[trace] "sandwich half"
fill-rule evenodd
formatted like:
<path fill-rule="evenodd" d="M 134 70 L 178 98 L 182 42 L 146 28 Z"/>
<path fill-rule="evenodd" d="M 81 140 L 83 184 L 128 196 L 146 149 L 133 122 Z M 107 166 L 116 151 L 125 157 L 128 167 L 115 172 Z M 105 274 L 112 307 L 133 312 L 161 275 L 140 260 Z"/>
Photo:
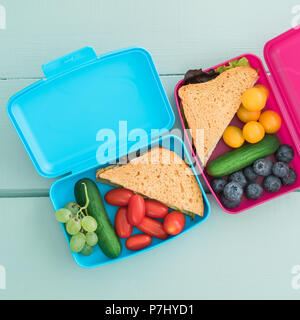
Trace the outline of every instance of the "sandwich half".
<path fill-rule="evenodd" d="M 114 165 L 98 170 L 95 176 L 99 182 L 110 184 L 119 187 L 129 189 L 148 198 L 156 200 L 163 203 L 174 210 L 178 210 L 193 217 L 195 214 L 203 216 L 203 203 L 202 192 L 192 171 L 188 165 L 175 153 L 165 148 L 159 147 L 155 147 L 139 157 L 132 160 L 128 163 L 124 165 Z"/>
<path fill-rule="evenodd" d="M 224 131 L 231 121 L 240 107 L 243 93 L 248 89 L 254 86 L 258 79 L 258 74 L 256 70 L 250 67 L 238 67 L 227 70 L 214 79 L 204 83 L 191 84 L 180 87 L 178 94 L 181 100 L 181 105 L 188 128 L 192 137 L 194 146 L 203 166 L 205 166 L 212 153 L 220 139 Z"/>

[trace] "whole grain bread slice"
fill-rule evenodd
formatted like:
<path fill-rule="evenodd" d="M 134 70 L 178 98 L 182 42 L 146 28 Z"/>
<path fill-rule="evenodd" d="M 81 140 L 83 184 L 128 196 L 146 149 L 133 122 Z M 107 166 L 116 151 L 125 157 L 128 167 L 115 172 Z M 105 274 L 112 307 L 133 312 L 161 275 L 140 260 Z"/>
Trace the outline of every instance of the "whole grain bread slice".
<path fill-rule="evenodd" d="M 154 147 L 149 151 L 137 158 L 122 166 L 111 166 L 97 170 L 96 177 L 98 181 L 126 188 L 144 196 L 159 201 L 176 210 L 179 210 L 187 214 L 191 213 L 203 216 L 203 203 L 202 192 L 192 171 L 184 161 L 175 153 L 165 148 L 159 147 Z"/>
<path fill-rule="evenodd" d="M 212 153 L 220 139 L 224 131 L 233 118 L 241 104 L 242 94 L 248 89 L 254 86 L 258 78 L 258 74 L 256 70 L 250 67 L 237 67 L 225 71 L 216 78 L 206 83 L 193 84 L 182 86 L 179 90 L 179 96 L 181 100 L 182 107 L 193 141 L 195 148 L 203 166 L 205 166 Z"/>

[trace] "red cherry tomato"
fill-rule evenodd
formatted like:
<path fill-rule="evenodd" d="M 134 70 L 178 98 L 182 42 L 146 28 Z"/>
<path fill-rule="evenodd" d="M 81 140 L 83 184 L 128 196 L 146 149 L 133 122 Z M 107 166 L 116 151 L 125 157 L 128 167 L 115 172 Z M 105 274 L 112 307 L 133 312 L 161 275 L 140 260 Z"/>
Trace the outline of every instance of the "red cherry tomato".
<path fill-rule="evenodd" d="M 143 219 L 145 216 L 145 201 L 142 196 L 138 195 L 133 195 L 130 199 L 128 206 L 128 212 L 127 216 L 129 223 L 135 226 L 136 226 L 141 223 Z"/>
<path fill-rule="evenodd" d="M 157 201 L 149 199 L 148 199 L 146 200 L 145 201 L 145 210 L 146 216 L 153 218 L 162 219 L 164 219 L 168 213 L 169 211 L 168 207 L 165 205 Z"/>
<path fill-rule="evenodd" d="M 141 223 L 140 224 L 136 226 L 139 230 L 153 237 L 161 239 L 167 239 L 168 235 L 165 231 L 163 227 L 163 224 L 160 222 L 151 218 L 145 216 Z"/>
<path fill-rule="evenodd" d="M 134 192 L 130 190 L 122 188 L 116 188 L 118 189 L 113 189 L 110 191 L 106 193 L 105 197 L 104 197 L 106 202 L 111 205 L 116 206 L 122 207 L 123 206 L 127 206 L 131 197 L 134 195 Z"/>
<path fill-rule="evenodd" d="M 176 235 L 180 234 L 183 230 L 185 226 L 185 218 L 184 214 L 178 211 L 173 211 L 167 215 L 164 221 L 163 225 L 165 232 L 171 235 Z"/>
<path fill-rule="evenodd" d="M 126 248 L 133 251 L 140 250 L 150 245 L 152 241 L 152 239 L 149 235 L 143 234 L 137 234 L 139 235 L 134 235 L 127 239 L 125 244 Z"/>
<path fill-rule="evenodd" d="M 127 209 L 126 207 L 123 207 L 119 208 L 115 216 L 115 228 L 117 235 L 121 238 L 127 238 L 131 236 L 133 230 L 133 226 L 128 222 L 127 215 Z"/>

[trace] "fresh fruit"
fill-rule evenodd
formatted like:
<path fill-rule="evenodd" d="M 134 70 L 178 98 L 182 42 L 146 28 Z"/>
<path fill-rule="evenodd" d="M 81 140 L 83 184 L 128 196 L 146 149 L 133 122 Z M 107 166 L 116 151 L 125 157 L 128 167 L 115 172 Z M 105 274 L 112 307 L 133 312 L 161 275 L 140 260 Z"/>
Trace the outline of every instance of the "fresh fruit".
<path fill-rule="evenodd" d="M 133 225 L 129 223 L 127 216 L 128 216 L 128 211 L 126 207 L 122 207 L 120 208 L 119 208 L 115 216 L 115 227 L 117 235 L 121 238 L 127 238 L 131 236 L 133 229 Z"/>
<path fill-rule="evenodd" d="M 245 145 L 238 149 L 229 152 L 220 156 L 209 162 L 206 168 L 207 172 L 210 176 L 217 177 L 223 177 L 230 174 L 234 172 L 242 169 L 252 164 L 256 160 L 260 158 L 268 156 L 274 153 L 279 148 L 280 142 L 276 135 L 266 135 L 263 140 L 255 144 L 249 144 Z"/>
<path fill-rule="evenodd" d="M 213 190 L 215 193 L 219 193 L 223 192 L 224 188 L 227 183 L 227 181 L 223 178 L 217 178 L 212 181 L 211 186 Z"/>
<path fill-rule="evenodd" d="M 141 223 L 140 224 L 136 226 L 139 230 L 149 235 L 150 236 L 161 239 L 167 239 L 168 235 L 165 231 L 162 223 L 149 217 L 145 216 Z"/>
<path fill-rule="evenodd" d="M 94 232 L 88 232 L 86 235 L 86 242 L 88 245 L 93 247 L 94 246 L 98 243 L 98 237 L 96 233 Z"/>
<path fill-rule="evenodd" d="M 273 164 L 271 160 L 265 158 L 261 158 L 261 159 L 256 160 L 253 165 L 253 169 L 256 174 L 262 176 L 266 176 L 271 175 L 272 171 Z"/>
<path fill-rule="evenodd" d="M 237 112 L 237 117 L 238 115 L 239 120 L 245 123 L 252 121 L 257 121 L 259 118 L 261 114 L 261 112 L 259 111 L 250 111 L 246 109 L 243 105 L 241 105 Z"/>
<path fill-rule="evenodd" d="M 96 184 L 91 180 L 86 178 L 80 180 L 76 183 L 74 191 L 75 195 L 77 201 L 80 206 L 87 206 L 88 215 L 93 217 L 96 219 L 98 226 L 96 232 L 98 239 L 98 244 L 105 255 L 111 258 L 117 258 L 121 253 L 121 244 L 119 239 L 111 223 L 105 210 L 99 190 Z"/>
<path fill-rule="evenodd" d="M 258 111 L 262 110 L 265 106 L 267 101 L 267 97 L 261 89 L 253 87 L 245 91 L 243 95 L 242 96 L 242 103 L 245 108 L 250 111 Z"/>
<path fill-rule="evenodd" d="M 91 255 L 92 254 L 94 249 L 93 246 L 91 246 L 86 243 L 84 247 L 80 252 L 82 255 L 87 256 Z"/>
<path fill-rule="evenodd" d="M 270 110 L 268 110 L 264 112 L 260 115 L 259 122 L 264 128 L 266 133 L 272 134 L 277 132 L 280 129 L 281 125 L 281 119 L 279 115 L 279 114 L 274 111 Z"/>
<path fill-rule="evenodd" d="M 263 139 L 265 135 L 265 131 L 263 126 L 258 122 L 254 121 L 249 121 L 251 122 L 246 123 L 243 128 L 243 136 L 246 141 L 253 144 L 256 143 L 257 143 Z"/>
<path fill-rule="evenodd" d="M 70 241 L 70 247 L 73 252 L 80 252 L 84 247 L 86 243 L 86 238 L 84 234 L 80 232 L 74 235 L 73 235 Z"/>
<path fill-rule="evenodd" d="M 280 146 L 275 154 L 276 159 L 279 161 L 287 163 L 291 162 L 294 158 L 294 156 L 295 154 L 293 149 L 290 145 L 284 144 Z"/>
<path fill-rule="evenodd" d="M 163 225 L 164 229 L 169 235 L 173 235 L 174 236 L 180 234 L 183 230 L 184 229 L 186 220 L 184 214 L 178 211 L 174 211 L 170 213 L 165 217 Z"/>
<path fill-rule="evenodd" d="M 223 134 L 223 139 L 226 144 L 232 148 L 238 148 L 242 146 L 244 144 L 245 140 L 243 136 L 242 131 L 240 128 L 233 126 L 228 126 L 225 130 Z"/>
<path fill-rule="evenodd" d="M 81 221 L 82 228 L 86 231 L 88 232 L 92 232 L 96 231 L 97 227 L 97 221 L 91 216 L 85 216 Z"/>
<path fill-rule="evenodd" d="M 276 162 L 273 166 L 272 170 L 273 174 L 274 175 L 280 178 L 282 178 L 288 175 L 289 173 L 289 166 L 284 162 Z"/>
<path fill-rule="evenodd" d="M 251 182 L 255 182 L 257 180 L 258 176 L 254 171 L 252 166 L 250 166 L 246 167 L 243 171 L 243 172 L 247 180 Z"/>
<path fill-rule="evenodd" d="M 66 225 L 66 230 L 68 234 L 73 235 L 78 234 L 81 229 L 81 222 L 79 218 L 73 218 L 69 220 Z"/>
<path fill-rule="evenodd" d="M 65 208 L 69 210 L 70 210 L 73 215 L 77 214 L 80 208 L 78 204 L 74 202 L 69 202 L 63 207 Z"/>
<path fill-rule="evenodd" d="M 241 203 L 241 199 L 235 201 L 231 201 L 227 199 L 226 199 L 224 195 L 222 195 L 221 198 L 221 202 L 225 208 L 226 207 L 228 209 L 234 209 L 238 207 Z"/>
<path fill-rule="evenodd" d="M 164 219 L 168 213 L 169 212 L 169 208 L 165 205 L 155 200 L 150 199 L 146 199 L 145 202 L 145 212 L 146 216 L 153 218 L 162 219 Z"/>
<path fill-rule="evenodd" d="M 261 84 L 258 84 L 253 87 L 256 88 L 260 89 L 260 90 L 265 96 L 267 100 L 269 96 L 269 89 L 265 86 Z"/>
<path fill-rule="evenodd" d="M 228 177 L 229 182 L 233 182 L 232 181 L 239 183 L 242 187 L 243 188 L 247 185 L 247 181 L 245 176 L 244 175 L 242 171 L 238 171 L 233 173 Z"/>
<path fill-rule="evenodd" d="M 225 187 L 223 193 L 224 197 L 228 200 L 234 202 L 240 201 L 243 195 L 243 190 L 242 186 L 238 183 L 233 181 L 234 182 L 229 182 Z"/>
<path fill-rule="evenodd" d="M 135 251 L 140 250 L 150 245 L 152 241 L 152 239 L 149 235 L 143 234 L 137 234 L 139 235 L 134 235 L 127 239 L 125 245 L 128 250 L 130 250 Z"/>
<path fill-rule="evenodd" d="M 145 201 L 142 196 L 138 195 L 133 195 L 130 199 L 128 206 L 127 216 L 129 224 L 136 226 L 141 223 L 143 219 L 145 216 Z"/>
<path fill-rule="evenodd" d="M 256 183 L 251 183 L 246 187 L 245 192 L 245 194 L 247 198 L 252 200 L 256 200 L 260 198 L 263 192 L 263 189 L 260 184 Z"/>
<path fill-rule="evenodd" d="M 267 192 L 271 192 L 274 193 L 280 190 L 280 189 L 282 185 L 281 181 L 278 177 L 271 175 L 270 175 L 264 179 L 263 184 L 264 188 Z"/>
<path fill-rule="evenodd" d="M 55 214 L 56 218 L 56 220 L 62 223 L 66 223 L 70 220 L 72 216 L 72 212 L 69 210 L 65 208 L 64 208 L 57 210 Z"/>
<path fill-rule="evenodd" d="M 297 174 L 293 168 L 290 168 L 289 171 L 288 175 L 282 178 L 281 180 L 283 185 L 288 186 L 293 185 L 297 180 Z"/>
<path fill-rule="evenodd" d="M 107 203 L 114 206 L 119 206 L 119 207 L 123 206 L 127 206 L 131 197 L 134 195 L 134 192 L 130 190 L 122 188 L 118 188 L 114 189 L 110 190 L 112 191 L 107 192 L 104 198 Z"/>

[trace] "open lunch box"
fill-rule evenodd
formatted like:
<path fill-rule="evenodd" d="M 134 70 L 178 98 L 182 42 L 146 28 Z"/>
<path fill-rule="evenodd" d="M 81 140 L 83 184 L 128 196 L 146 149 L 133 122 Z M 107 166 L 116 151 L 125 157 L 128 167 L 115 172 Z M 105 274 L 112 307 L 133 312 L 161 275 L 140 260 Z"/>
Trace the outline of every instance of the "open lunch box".
<path fill-rule="evenodd" d="M 190 164 L 203 196 L 204 216 L 196 216 L 193 221 L 187 217 L 183 233 L 202 223 L 209 216 L 210 206 L 192 164 L 191 158 L 182 141 L 176 136 L 162 135 L 170 130 L 174 123 L 174 114 L 164 91 L 150 54 L 146 50 L 139 48 L 131 48 L 103 55 L 99 59 L 92 48 L 87 47 L 43 65 L 44 78 L 21 91 L 12 97 L 8 104 L 8 114 L 38 173 L 45 177 L 62 177 L 53 184 L 50 191 L 50 198 L 55 209 L 62 208 L 68 201 L 75 201 L 74 188 L 76 182 L 82 178 L 89 178 L 96 182 L 102 196 L 114 187 L 96 181 L 96 170 L 107 166 L 110 162 L 121 158 L 142 149 L 158 145 L 173 151 Z M 170 235 L 167 240 L 153 239 L 150 246 L 137 252 L 128 250 L 124 245 L 126 239 L 121 239 L 122 251 L 120 256 L 115 259 L 108 258 L 97 245 L 90 256 L 71 252 L 77 264 L 85 268 L 89 268 L 120 260 L 143 252 L 176 238 Z M 123 140 L 121 134 L 119 121 L 127 121 L 126 133 L 142 129 L 147 139 L 142 139 L 137 143 L 136 138 Z M 117 209 L 103 201 L 110 220 L 113 223 Z M 102 133 L 115 133 L 115 144 L 105 140 Z M 98 152 L 100 146 L 106 143 L 109 152 L 104 154 Z M 70 238 L 62 224 L 66 238 L 69 244 Z M 142 233 L 135 228 L 133 234 Z M 152 129 L 156 129 L 157 133 L 153 134 Z M 99 134 L 100 128 L 105 130 Z"/>
<path fill-rule="evenodd" d="M 295 156 L 290 165 L 296 172 L 299 178 L 300 172 L 300 61 L 299 57 L 300 47 L 300 29 L 292 29 L 267 42 L 264 48 L 264 54 L 265 60 L 271 74 L 268 75 L 260 58 L 252 54 L 244 54 L 209 69 L 216 69 L 221 66 L 226 65 L 231 61 L 246 57 L 252 68 L 259 70 L 259 79 L 257 83 L 265 85 L 269 90 L 270 94 L 266 106 L 266 110 L 274 110 L 279 114 L 282 120 L 282 125 L 279 131 L 276 133 L 280 140 L 280 144 L 289 144 L 295 150 Z M 277 193 L 264 192 L 262 196 L 259 200 L 249 200 L 244 196 L 239 207 L 232 209 L 228 209 L 223 206 L 220 200 L 220 196 L 214 192 L 211 185 L 212 179 L 202 167 L 193 147 L 193 144 L 187 132 L 184 122 L 184 118 L 181 112 L 181 103 L 178 95 L 178 91 L 185 81 L 181 80 L 177 85 L 175 89 L 175 98 L 182 127 L 185 132 L 185 136 L 197 167 L 197 169 L 202 175 L 210 190 L 222 209 L 231 214 L 236 214 L 265 202 L 279 196 L 292 191 L 300 187 L 300 179 L 298 178 L 295 184 L 288 186 L 283 186 Z M 210 161 L 223 154 L 231 150 L 221 138 L 209 160 Z M 235 116 L 230 125 L 242 127 L 242 122 Z"/>

